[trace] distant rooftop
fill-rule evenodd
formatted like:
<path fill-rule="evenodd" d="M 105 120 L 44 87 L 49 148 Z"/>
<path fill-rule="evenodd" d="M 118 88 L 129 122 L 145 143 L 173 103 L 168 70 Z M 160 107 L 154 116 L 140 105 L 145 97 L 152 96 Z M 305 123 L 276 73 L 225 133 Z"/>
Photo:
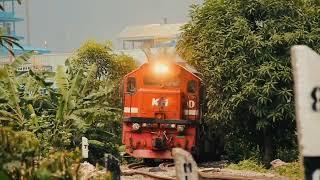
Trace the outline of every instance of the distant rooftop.
<path fill-rule="evenodd" d="M 132 57 L 138 65 L 140 65 L 148 62 L 148 60 L 145 53 L 140 49 L 135 49 L 133 50 L 118 50 L 114 51 L 114 53 L 119 54 L 125 54 Z M 176 63 L 184 67 L 189 70 L 189 71 L 194 73 L 198 73 L 193 66 L 190 65 L 184 60 L 176 53 L 176 49 L 173 47 L 167 47 L 166 50 L 168 52 L 169 56 L 172 55 L 172 57 L 176 57 L 174 59 Z M 158 48 L 151 48 L 150 51 L 152 56 L 155 56 L 150 58 L 154 59 L 152 60 L 157 60 L 157 55 L 161 55 L 161 51 L 165 50 L 164 49 Z"/>
<path fill-rule="evenodd" d="M 179 23 L 175 24 L 152 24 L 144 25 L 132 26 L 128 26 L 122 30 L 118 36 L 121 39 L 133 39 L 138 38 L 136 39 L 151 38 L 160 38 L 175 37 L 181 33 L 181 27 L 185 24 L 183 23 Z"/>

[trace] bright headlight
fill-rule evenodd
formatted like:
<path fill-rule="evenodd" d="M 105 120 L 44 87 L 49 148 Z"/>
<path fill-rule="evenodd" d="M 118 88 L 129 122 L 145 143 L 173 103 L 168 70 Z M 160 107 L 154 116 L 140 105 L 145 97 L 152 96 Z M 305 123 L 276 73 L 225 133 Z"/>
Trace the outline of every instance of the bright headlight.
<path fill-rule="evenodd" d="M 136 123 L 135 122 L 132 126 L 132 130 L 137 131 L 140 129 L 140 124 Z"/>
<path fill-rule="evenodd" d="M 155 64 L 154 67 L 154 72 L 160 74 L 164 74 L 169 72 L 169 69 L 167 65 L 163 64 L 158 63 L 160 64 Z"/>

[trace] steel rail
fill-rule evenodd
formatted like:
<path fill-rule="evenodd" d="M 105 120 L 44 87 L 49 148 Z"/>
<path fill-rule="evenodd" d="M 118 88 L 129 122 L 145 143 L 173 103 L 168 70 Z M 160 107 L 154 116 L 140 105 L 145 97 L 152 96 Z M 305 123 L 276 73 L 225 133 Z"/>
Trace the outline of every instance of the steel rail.
<path fill-rule="evenodd" d="M 144 167 L 147 167 L 145 163 L 141 162 L 137 163 L 133 163 L 128 165 L 128 168 L 131 169 L 136 169 Z"/>
<path fill-rule="evenodd" d="M 202 180 L 271 180 L 286 179 L 288 178 L 280 177 L 268 177 L 260 175 L 255 176 L 249 175 L 251 176 L 242 175 L 244 176 L 232 174 L 221 174 L 219 168 L 206 168 L 198 171 L 199 178 Z M 139 162 L 141 163 L 134 163 L 127 165 L 130 170 L 124 171 L 122 171 L 121 174 L 123 176 L 127 176 L 140 175 L 149 177 L 154 179 L 163 180 L 176 180 L 176 177 L 161 176 L 153 173 L 141 171 L 142 170 L 137 170 L 138 168 L 147 167 L 145 163 Z M 164 168 L 170 167 L 174 165 L 174 163 L 168 162 L 164 162 L 166 163 L 162 163 L 158 166 L 162 169 L 166 169 Z"/>

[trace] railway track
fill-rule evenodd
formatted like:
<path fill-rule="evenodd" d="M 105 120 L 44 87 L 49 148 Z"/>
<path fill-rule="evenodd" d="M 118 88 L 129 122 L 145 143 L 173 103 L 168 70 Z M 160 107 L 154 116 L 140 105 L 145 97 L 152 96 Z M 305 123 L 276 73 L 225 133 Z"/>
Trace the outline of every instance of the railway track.
<path fill-rule="evenodd" d="M 175 164 L 172 162 L 165 162 L 163 164 L 162 162 L 159 166 L 161 169 L 165 169 L 171 167 L 173 167 Z"/>
<path fill-rule="evenodd" d="M 221 170 L 218 168 L 206 168 L 198 171 L 199 177 L 199 179 L 204 180 L 268 180 L 272 180 L 279 179 L 279 177 L 273 177 L 275 178 L 270 177 L 260 176 L 244 176 L 229 174 L 217 173 Z M 141 168 L 153 168 L 143 163 L 134 163 L 127 165 L 130 170 L 124 171 L 122 172 L 122 176 L 126 176 L 141 175 L 152 179 L 163 180 L 176 180 L 176 177 L 164 176 L 160 175 L 150 172 L 139 170 Z M 159 166 L 158 166 L 161 170 L 165 170 L 170 167 L 171 167 L 175 166 L 173 162 L 166 162 L 159 164 Z"/>
<path fill-rule="evenodd" d="M 151 178 L 155 179 L 164 180 L 174 180 L 177 178 L 171 177 L 161 176 L 156 174 L 139 170 L 137 169 L 148 167 L 145 163 L 133 163 L 128 165 L 129 171 L 123 171 L 122 174 L 124 176 L 140 175 Z M 174 163 L 164 162 L 166 163 L 160 163 L 158 167 L 162 170 L 166 169 L 165 168 L 174 166 Z"/>
<path fill-rule="evenodd" d="M 132 163 L 128 165 L 128 168 L 131 169 L 137 169 L 145 167 L 147 167 L 147 165 L 145 163 L 141 162 L 139 163 Z"/>

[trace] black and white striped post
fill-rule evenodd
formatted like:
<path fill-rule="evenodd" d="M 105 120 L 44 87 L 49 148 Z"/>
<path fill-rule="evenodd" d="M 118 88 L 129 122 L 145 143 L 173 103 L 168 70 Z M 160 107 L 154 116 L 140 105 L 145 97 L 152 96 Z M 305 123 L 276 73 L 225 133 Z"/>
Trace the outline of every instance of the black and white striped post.
<path fill-rule="evenodd" d="M 298 136 L 300 152 L 302 160 L 304 166 L 305 178 L 307 180 L 320 180 L 320 56 L 310 48 L 306 46 L 294 46 L 291 50 L 292 64 L 293 68 L 294 80 L 295 102 L 296 116 L 297 122 Z"/>

